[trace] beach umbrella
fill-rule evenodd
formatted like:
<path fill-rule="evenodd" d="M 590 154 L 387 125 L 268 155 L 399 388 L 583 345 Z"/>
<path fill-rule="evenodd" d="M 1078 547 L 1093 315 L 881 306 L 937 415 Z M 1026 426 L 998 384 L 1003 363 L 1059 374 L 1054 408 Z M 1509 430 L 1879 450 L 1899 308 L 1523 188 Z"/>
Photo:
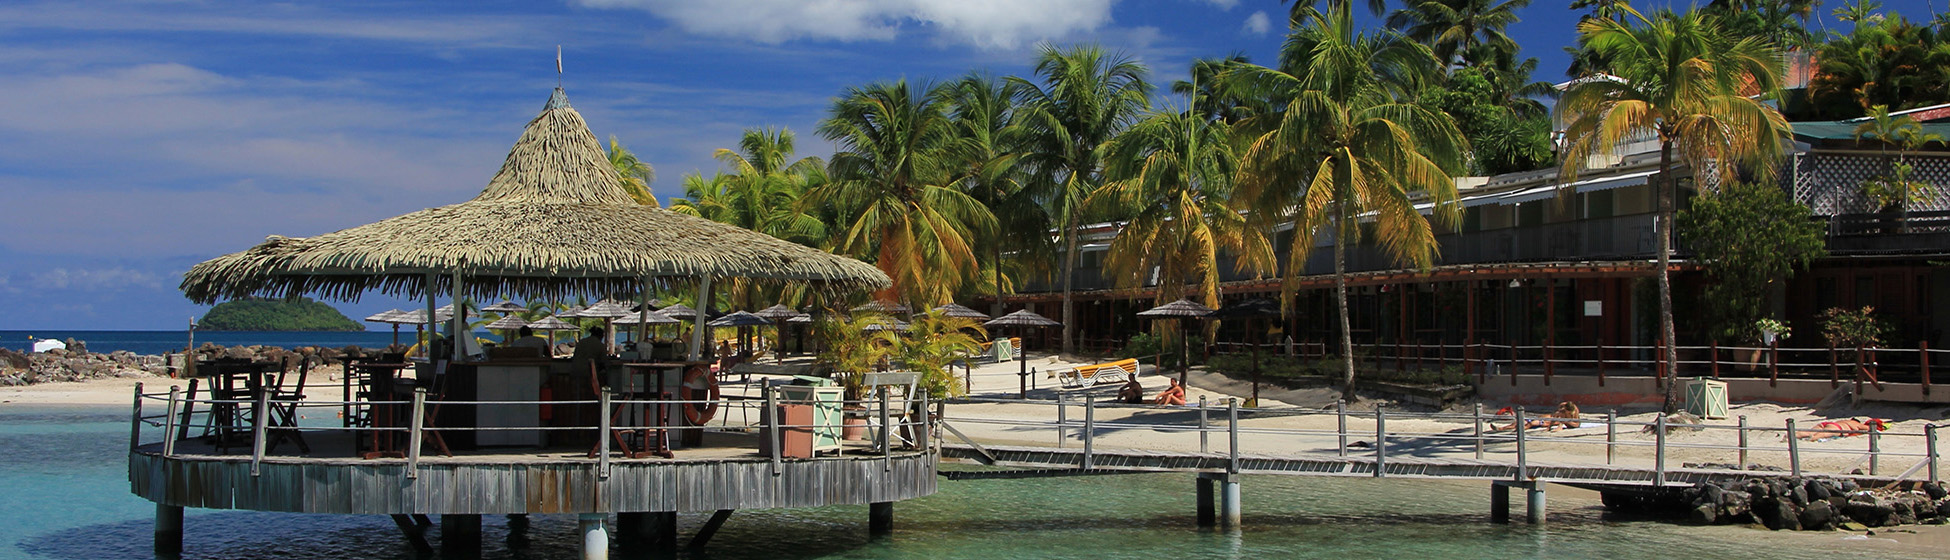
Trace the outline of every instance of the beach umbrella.
<path fill-rule="evenodd" d="M 700 315 L 695 309 L 680 303 L 675 303 L 668 306 L 660 308 L 658 311 L 663 314 L 670 317 L 682 320 L 694 320 Z"/>
<path fill-rule="evenodd" d="M 1139 317 L 1153 320 L 1168 319 L 1176 319 L 1180 321 L 1182 351 L 1180 385 L 1184 385 L 1187 380 L 1189 365 L 1189 332 L 1184 326 L 1184 320 L 1206 318 L 1214 311 L 1210 308 L 1186 298 L 1137 313 Z"/>
<path fill-rule="evenodd" d="M 555 331 L 569 330 L 570 331 L 579 330 L 580 327 L 563 321 L 555 316 L 550 316 L 527 324 L 531 329 L 545 331 L 549 333 L 551 348 L 555 343 Z"/>
<path fill-rule="evenodd" d="M 785 339 L 785 324 L 792 319 L 803 317 L 810 323 L 810 315 L 792 308 L 783 304 L 777 304 L 754 313 L 756 315 L 775 322 L 775 328 L 778 335 L 780 350 L 778 354 L 778 361 L 782 363 L 785 359 L 784 345 Z"/>
<path fill-rule="evenodd" d="M 912 324 L 892 317 L 881 317 L 883 318 L 866 319 L 862 319 L 870 322 L 862 329 L 869 332 L 892 331 L 900 332 L 907 330 Z"/>
<path fill-rule="evenodd" d="M 1222 320 L 1231 319 L 1242 319 L 1248 321 L 1248 332 L 1254 332 L 1253 321 L 1281 317 L 1280 303 L 1268 298 L 1251 298 L 1226 304 L 1214 311 L 1209 317 Z M 1260 340 L 1252 340 L 1252 404 L 1257 407 L 1259 395 L 1260 367 Z"/>
<path fill-rule="evenodd" d="M 614 354 L 614 320 L 631 314 L 630 305 L 612 300 L 606 299 L 580 310 L 577 314 L 578 317 L 587 318 L 601 319 L 604 324 L 609 353 Z"/>
<path fill-rule="evenodd" d="M 369 316 L 364 320 L 371 322 L 388 323 L 392 325 L 392 330 L 393 334 L 392 341 L 392 345 L 398 345 L 399 329 L 399 325 L 405 321 L 402 320 L 405 312 L 398 309 L 390 309 L 390 310 Z"/>
<path fill-rule="evenodd" d="M 699 295 L 707 294 L 713 280 L 808 288 L 818 292 L 853 293 L 885 289 L 893 284 L 888 276 L 870 264 L 739 227 L 639 203 L 630 195 L 589 126 L 558 87 L 513 145 L 499 170 L 472 199 L 310 237 L 269 236 L 256 246 L 198 263 L 185 273 L 179 288 L 192 303 L 210 304 L 223 299 L 312 295 L 349 301 L 374 290 L 388 295 L 421 294 L 431 303 L 437 293 L 446 292 L 454 299 L 508 297 L 553 299 L 573 294 L 641 293 L 649 280 L 699 279 Z"/>
<path fill-rule="evenodd" d="M 771 320 L 746 311 L 735 311 L 711 320 L 706 323 L 707 326 L 720 328 L 727 327 L 739 327 L 741 331 L 740 343 L 746 351 L 751 351 L 751 345 L 744 331 L 744 327 L 761 326 L 772 324 Z"/>
<path fill-rule="evenodd" d="M 1060 323 L 1025 309 L 1007 314 L 984 323 L 985 327 L 1014 327 L 1026 338 L 1026 329 L 1033 327 L 1043 327 L 1062 326 Z M 1026 398 L 1028 372 L 1027 367 L 1027 352 L 1022 352 L 1019 360 L 1019 397 Z"/>
<path fill-rule="evenodd" d="M 647 340 L 647 331 L 651 326 L 681 323 L 677 320 L 654 310 L 639 310 L 617 319 L 613 323 L 619 327 L 630 325 L 637 326 L 640 333 L 646 334 L 646 336 L 640 336 L 638 340 Z"/>
<path fill-rule="evenodd" d="M 954 303 L 948 303 L 935 308 L 931 311 L 939 312 L 948 317 L 968 318 L 985 321 L 991 319 L 989 315 L 973 309 Z"/>
<path fill-rule="evenodd" d="M 515 315 L 509 314 L 485 325 L 485 328 L 502 331 L 502 339 L 504 342 L 512 339 L 511 333 L 527 325 L 526 321 Z"/>
<path fill-rule="evenodd" d="M 527 311 L 526 307 L 520 305 L 507 300 L 479 309 L 484 312 L 492 312 L 506 314 Z"/>
<path fill-rule="evenodd" d="M 901 304 L 886 300 L 876 300 L 851 309 L 851 312 L 855 314 L 868 313 L 876 313 L 888 315 L 904 315 L 910 313 L 910 308 Z"/>

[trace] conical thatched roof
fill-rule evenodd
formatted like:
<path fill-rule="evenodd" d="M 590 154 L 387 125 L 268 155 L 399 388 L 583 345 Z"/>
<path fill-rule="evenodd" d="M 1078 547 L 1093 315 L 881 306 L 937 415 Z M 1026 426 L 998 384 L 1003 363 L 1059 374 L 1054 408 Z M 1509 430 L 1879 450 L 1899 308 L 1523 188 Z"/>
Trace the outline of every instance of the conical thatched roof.
<path fill-rule="evenodd" d="M 693 320 L 698 317 L 699 313 L 694 309 L 680 303 L 674 303 L 657 311 L 667 316 L 680 319 Z"/>
<path fill-rule="evenodd" d="M 932 310 L 941 312 L 948 317 L 968 318 L 980 320 L 987 320 L 991 317 L 986 314 L 968 307 L 953 303 L 949 303 L 937 307 Z"/>
<path fill-rule="evenodd" d="M 649 311 L 647 312 L 633 312 L 623 317 L 616 319 L 614 323 L 620 325 L 630 325 L 642 323 L 651 325 L 672 324 L 680 323 L 680 321 L 656 311 Z"/>
<path fill-rule="evenodd" d="M 1062 326 L 1059 322 L 1049 319 L 1025 309 L 1010 313 L 998 318 L 985 322 L 984 326 L 990 327 L 1003 326 L 1037 326 L 1041 327 Z"/>
<path fill-rule="evenodd" d="M 508 315 L 494 321 L 486 325 L 485 328 L 499 330 L 513 330 L 521 328 L 528 325 L 528 323 L 516 315 Z"/>
<path fill-rule="evenodd" d="M 783 304 L 777 304 L 754 313 L 752 314 L 768 319 L 776 320 L 783 319 L 790 319 L 802 316 L 811 317 L 804 313 Z"/>
<path fill-rule="evenodd" d="M 481 311 L 488 312 L 506 313 L 526 311 L 526 308 L 511 301 L 504 300 L 496 304 L 481 308 Z"/>
<path fill-rule="evenodd" d="M 558 88 L 539 116 L 530 122 L 487 187 L 475 199 L 308 238 L 271 237 L 255 247 L 200 263 L 186 273 L 180 288 L 191 300 L 206 304 L 222 298 L 311 294 L 352 301 L 368 289 L 393 295 L 424 294 L 430 274 L 436 291 L 448 292 L 453 272 L 463 274 L 467 295 L 485 298 L 506 293 L 530 297 L 635 292 L 644 278 L 705 276 L 810 283 L 834 291 L 881 289 L 892 282 L 874 266 L 740 228 L 637 203 L 626 193 L 595 136 Z"/>
<path fill-rule="evenodd" d="M 390 310 L 378 313 L 367 317 L 363 320 L 370 322 L 389 323 L 398 324 L 401 316 L 404 312 L 398 309 L 390 309 Z"/>
<path fill-rule="evenodd" d="M 908 313 L 910 309 L 905 305 L 890 301 L 884 300 L 876 300 L 851 309 L 852 313 L 875 313 L 893 315 L 904 314 Z"/>
<path fill-rule="evenodd" d="M 1252 298 L 1227 304 L 1216 310 L 1210 316 L 1214 318 L 1224 319 L 1276 317 L 1281 315 L 1280 304 L 1276 301 L 1266 298 Z"/>
<path fill-rule="evenodd" d="M 577 330 L 581 327 L 566 322 L 553 316 L 532 322 L 527 325 L 531 328 L 537 330 Z"/>
<path fill-rule="evenodd" d="M 1155 319 L 1176 318 L 1204 318 L 1212 314 L 1213 310 L 1201 304 L 1185 299 L 1182 299 L 1135 314 L 1140 317 Z"/>
<path fill-rule="evenodd" d="M 706 325 L 710 327 L 766 326 L 773 325 L 772 321 L 749 312 L 737 311 L 708 321 Z"/>
<path fill-rule="evenodd" d="M 579 311 L 575 316 L 586 318 L 617 318 L 633 314 L 628 305 L 612 301 L 606 300 L 590 306 Z"/>

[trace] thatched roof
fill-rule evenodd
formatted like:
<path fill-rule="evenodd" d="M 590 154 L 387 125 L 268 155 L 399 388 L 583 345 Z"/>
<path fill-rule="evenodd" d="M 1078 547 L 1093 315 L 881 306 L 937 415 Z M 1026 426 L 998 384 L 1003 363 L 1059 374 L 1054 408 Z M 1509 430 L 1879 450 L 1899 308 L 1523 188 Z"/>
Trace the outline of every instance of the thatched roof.
<path fill-rule="evenodd" d="M 948 303 L 935 308 L 931 311 L 937 311 L 948 317 L 968 318 L 980 320 L 986 320 L 991 319 L 989 315 L 968 307 L 953 303 Z"/>
<path fill-rule="evenodd" d="M 518 316 L 514 315 L 507 315 L 486 325 L 485 328 L 499 330 L 515 330 L 527 326 L 527 322 Z"/>
<path fill-rule="evenodd" d="M 743 311 L 736 311 L 708 321 L 706 325 L 710 327 L 766 326 L 773 325 L 772 321 L 749 312 Z"/>
<path fill-rule="evenodd" d="M 633 312 L 623 317 L 616 319 L 614 323 L 620 325 L 646 324 L 655 325 L 680 323 L 680 321 L 657 311 L 648 311 L 646 312 Z"/>
<path fill-rule="evenodd" d="M 566 322 L 553 316 L 550 316 L 527 324 L 531 328 L 537 330 L 577 330 L 581 327 Z"/>
<path fill-rule="evenodd" d="M 892 315 L 906 314 L 911 310 L 906 305 L 886 300 L 876 300 L 851 309 L 852 313 L 874 313 Z"/>
<path fill-rule="evenodd" d="M 639 204 L 629 197 L 587 124 L 557 88 L 540 115 L 528 124 L 497 174 L 474 200 L 415 212 L 382 221 L 307 238 L 271 236 L 255 247 L 200 263 L 186 273 L 180 288 L 193 302 L 208 303 L 224 298 L 310 294 L 352 301 L 369 289 L 392 295 L 424 294 L 430 274 L 436 291 L 448 292 L 452 273 L 461 273 L 468 295 L 484 298 L 504 294 L 541 298 L 586 293 L 633 293 L 644 277 L 735 277 L 782 282 L 808 282 L 831 291 L 881 289 L 892 282 L 873 266 L 741 228 Z"/>
<path fill-rule="evenodd" d="M 671 317 L 680 319 L 693 320 L 697 318 L 699 314 L 695 309 L 680 303 L 675 303 L 657 311 Z"/>
<path fill-rule="evenodd" d="M 390 310 L 382 312 L 367 317 L 363 320 L 370 322 L 389 323 L 398 324 L 401 317 L 404 312 L 398 309 L 390 309 Z"/>
<path fill-rule="evenodd" d="M 774 305 L 753 313 L 753 314 L 763 318 L 775 320 L 786 319 L 791 319 L 803 316 L 810 318 L 808 314 L 799 311 L 783 304 L 776 304 Z"/>
<path fill-rule="evenodd" d="M 488 312 L 509 313 L 526 311 L 525 307 L 506 300 L 501 301 L 501 302 L 481 308 L 481 311 Z"/>
<path fill-rule="evenodd" d="M 998 318 L 985 322 L 984 326 L 990 327 L 1005 326 L 1036 326 L 1040 327 L 1061 326 L 1059 322 L 1049 319 L 1025 309 L 1010 313 Z"/>
<path fill-rule="evenodd" d="M 1183 299 L 1137 313 L 1136 316 L 1152 319 L 1181 318 L 1205 318 L 1212 314 L 1213 310 L 1203 305 L 1187 299 Z"/>

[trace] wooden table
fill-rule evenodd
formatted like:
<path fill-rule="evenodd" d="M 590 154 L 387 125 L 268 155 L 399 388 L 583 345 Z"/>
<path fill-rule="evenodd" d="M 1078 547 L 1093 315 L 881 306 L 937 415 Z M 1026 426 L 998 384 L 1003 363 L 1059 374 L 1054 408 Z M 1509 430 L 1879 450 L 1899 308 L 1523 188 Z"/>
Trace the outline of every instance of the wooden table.
<path fill-rule="evenodd" d="M 663 389 L 668 385 L 668 374 L 674 371 L 681 375 L 686 368 L 709 363 L 679 361 L 675 362 L 631 362 L 620 364 L 625 374 L 624 383 L 634 390 L 621 393 L 626 400 L 642 400 L 665 401 L 674 400 L 671 392 Z M 670 405 L 665 402 L 658 402 L 653 406 L 644 406 L 641 412 L 642 425 L 634 428 L 641 430 L 642 449 L 632 450 L 621 436 L 633 428 L 616 429 L 614 436 L 624 456 L 633 458 L 656 456 L 667 458 L 674 457 L 668 444 Z M 612 415 L 612 426 L 617 425 L 617 419 L 622 416 L 623 409 L 620 405 Z M 640 377 L 641 384 L 629 383 Z"/>
<path fill-rule="evenodd" d="M 397 389 L 403 385 L 397 378 L 400 372 L 414 365 L 410 363 L 386 363 L 366 362 L 351 366 L 370 377 L 365 381 L 369 387 L 366 393 L 372 430 L 369 448 L 360 456 L 368 459 L 385 457 L 400 458 L 405 456 L 404 451 L 396 448 L 394 434 L 391 429 L 399 426 L 398 404 L 383 404 L 395 400 Z"/>
<path fill-rule="evenodd" d="M 210 424 L 204 432 L 218 448 L 226 448 L 240 441 L 247 442 L 252 432 L 250 424 L 258 412 L 247 415 L 238 401 L 251 401 L 253 405 L 258 391 L 263 390 L 263 375 L 278 364 L 247 361 L 200 361 L 198 370 L 210 372 L 211 387 L 209 393 L 211 397 Z"/>

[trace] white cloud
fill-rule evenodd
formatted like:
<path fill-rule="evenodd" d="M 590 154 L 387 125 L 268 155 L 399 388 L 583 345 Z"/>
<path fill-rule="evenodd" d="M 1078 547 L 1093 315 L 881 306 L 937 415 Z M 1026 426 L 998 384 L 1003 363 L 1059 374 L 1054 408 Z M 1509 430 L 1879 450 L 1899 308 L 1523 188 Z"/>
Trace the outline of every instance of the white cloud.
<path fill-rule="evenodd" d="M 1266 12 L 1262 11 L 1257 11 L 1247 17 L 1242 27 L 1243 32 L 1255 35 L 1265 35 L 1270 31 L 1271 27 L 1270 19 Z"/>
<path fill-rule="evenodd" d="M 693 0 L 574 0 L 587 7 L 639 9 L 664 18 L 692 33 L 741 38 L 763 43 L 777 43 L 800 38 L 851 41 L 883 41 L 893 39 L 908 28 L 929 28 L 945 39 L 985 48 L 1010 49 L 1040 40 L 1060 38 L 1074 33 L 1094 31 L 1111 22 L 1111 4 L 1116 0 L 992 0 L 974 3 L 963 0 L 729 0 L 700 2 Z"/>
<path fill-rule="evenodd" d="M 456 44 L 476 46 L 506 46 L 522 44 L 518 38 L 533 36 L 528 30 L 535 16 L 403 15 L 381 17 L 331 13 L 315 8 L 279 3 L 133 5 L 125 4 L 113 10 L 78 2 L 48 2 L 0 7 L 0 30 L 49 29 L 102 32 L 152 31 L 188 33 L 229 33 L 263 35 L 296 35 L 435 44 Z"/>
<path fill-rule="evenodd" d="M 161 287 L 160 276 L 156 274 L 119 267 L 99 269 L 80 269 L 56 268 L 34 273 L 30 282 L 36 288 L 56 290 L 109 291 L 136 288 L 156 289 Z"/>
<path fill-rule="evenodd" d="M 1218 7 L 1224 10 L 1230 10 L 1238 5 L 1238 0 L 1205 0 L 1205 1 Z"/>

